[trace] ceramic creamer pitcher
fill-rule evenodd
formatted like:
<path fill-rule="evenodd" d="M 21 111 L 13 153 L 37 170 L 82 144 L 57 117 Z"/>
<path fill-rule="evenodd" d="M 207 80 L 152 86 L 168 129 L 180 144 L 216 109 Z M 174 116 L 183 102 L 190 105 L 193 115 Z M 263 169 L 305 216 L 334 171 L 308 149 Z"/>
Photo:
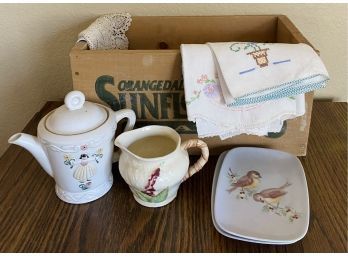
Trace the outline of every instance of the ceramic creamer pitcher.
<path fill-rule="evenodd" d="M 23 133 L 18 133 L 14 135 L 9 139 L 9 143 L 20 145 L 31 152 L 47 173 L 55 179 L 56 185 L 55 187 L 57 196 L 62 200 L 69 203 L 80 204 L 95 200 L 107 193 L 113 184 L 113 177 L 111 172 L 113 151 L 114 147 L 113 142 L 116 128 L 119 121 L 124 118 L 128 119 L 125 129 L 127 131 L 133 128 L 135 121 L 135 115 L 133 111 L 127 109 L 116 111 L 116 112 L 102 105 L 86 101 L 83 93 L 79 91 L 72 91 L 65 96 L 65 104 L 47 114 L 39 123 L 36 137 Z"/>
<path fill-rule="evenodd" d="M 130 188 L 136 201 L 142 205 L 148 207 L 158 207 L 166 205 L 176 197 L 178 188 L 182 182 L 200 170 L 208 160 L 209 152 L 207 145 L 202 141 L 198 139 L 192 139 L 182 143 L 179 135 L 174 129 L 164 126 L 158 126 L 152 125 L 126 132 L 118 136 L 115 141 L 115 145 L 119 147 L 121 151 L 119 162 L 119 172 Z M 149 138 L 154 138 L 159 136 L 163 136 L 169 138 L 173 141 L 173 147 L 171 151 L 161 157 L 160 151 L 158 156 L 150 158 L 141 157 L 130 150 L 134 142 L 141 142 L 142 139 Z M 202 153 L 200 159 L 193 165 L 189 168 L 189 158 L 187 148 L 196 147 L 200 148 Z M 159 148 L 159 143 L 151 145 L 151 141 L 147 141 L 147 145 L 142 146 L 143 150 L 147 147 L 151 148 L 151 152 L 156 152 L 156 147 Z"/>

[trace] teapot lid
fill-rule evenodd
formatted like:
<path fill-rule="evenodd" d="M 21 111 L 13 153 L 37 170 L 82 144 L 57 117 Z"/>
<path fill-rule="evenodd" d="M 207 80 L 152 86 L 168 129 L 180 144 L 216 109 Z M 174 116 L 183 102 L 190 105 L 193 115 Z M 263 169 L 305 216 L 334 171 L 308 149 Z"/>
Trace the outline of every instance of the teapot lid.
<path fill-rule="evenodd" d="M 107 119 L 108 115 L 107 110 L 100 105 L 85 101 L 85 96 L 82 92 L 78 91 L 71 91 L 66 95 L 64 100 L 64 104 L 50 113 L 46 121 L 46 128 L 51 132 L 56 134 L 65 135 L 73 135 L 85 133 L 95 129 L 104 123 Z"/>

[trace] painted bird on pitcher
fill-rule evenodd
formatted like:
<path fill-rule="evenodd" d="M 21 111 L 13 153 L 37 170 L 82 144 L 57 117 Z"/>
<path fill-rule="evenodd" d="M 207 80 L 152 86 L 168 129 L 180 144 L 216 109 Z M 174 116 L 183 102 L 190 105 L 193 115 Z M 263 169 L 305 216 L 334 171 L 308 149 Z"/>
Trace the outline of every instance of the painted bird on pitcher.
<path fill-rule="evenodd" d="M 287 182 L 284 185 L 278 188 L 271 188 L 263 190 L 261 192 L 253 194 L 253 199 L 258 202 L 266 203 L 272 205 L 278 205 L 282 197 L 286 194 L 287 194 L 287 191 L 284 190 L 285 188 L 290 186 L 292 184 Z"/>
<path fill-rule="evenodd" d="M 239 178 L 236 182 L 232 184 L 232 188 L 227 190 L 230 193 L 237 189 L 237 188 L 241 188 L 242 190 L 247 189 L 252 189 L 256 187 L 259 184 L 261 176 L 259 172 L 254 170 L 251 170 L 245 175 Z"/>

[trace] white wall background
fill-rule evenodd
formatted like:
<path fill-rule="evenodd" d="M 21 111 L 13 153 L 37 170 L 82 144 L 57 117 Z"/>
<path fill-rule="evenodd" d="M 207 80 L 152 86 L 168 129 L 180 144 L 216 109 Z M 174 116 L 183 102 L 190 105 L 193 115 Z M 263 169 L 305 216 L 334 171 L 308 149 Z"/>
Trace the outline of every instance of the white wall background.
<path fill-rule="evenodd" d="M 347 4 L 0 4 L 0 139 L 0 157 L 8 146 L 7 141 L 8 137 L 14 133 L 22 130 L 27 123 L 46 101 L 61 99 L 72 87 L 69 58 L 69 52 L 77 38 L 77 34 L 98 16 L 106 13 L 127 11 L 136 16 L 151 15 L 156 16 L 177 15 L 221 15 L 244 14 L 284 14 L 288 16 L 312 44 L 321 51 L 321 56 L 331 76 L 331 80 L 327 88 L 319 90 L 315 94 L 316 98 L 331 98 L 335 101 L 347 101 L 347 37 L 347 23 L 348 9 Z"/>

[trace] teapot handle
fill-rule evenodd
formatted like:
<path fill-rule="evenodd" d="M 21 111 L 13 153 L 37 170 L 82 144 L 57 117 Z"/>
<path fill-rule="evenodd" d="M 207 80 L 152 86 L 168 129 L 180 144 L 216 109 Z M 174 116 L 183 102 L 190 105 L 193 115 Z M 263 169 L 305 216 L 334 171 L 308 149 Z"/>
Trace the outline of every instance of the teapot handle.
<path fill-rule="evenodd" d="M 201 170 L 208 160 L 209 156 L 209 150 L 207 145 L 204 141 L 197 139 L 191 139 L 186 141 L 185 141 L 181 144 L 181 148 L 184 150 L 187 150 L 188 148 L 197 147 L 201 149 L 201 155 L 197 162 L 190 166 L 187 173 L 183 179 L 181 180 L 184 181 L 190 177 L 194 174 Z"/>
<path fill-rule="evenodd" d="M 121 119 L 126 118 L 127 118 L 127 123 L 123 132 L 125 132 L 133 129 L 134 126 L 136 121 L 136 116 L 133 110 L 129 109 L 124 109 L 116 111 L 115 110 L 116 122 L 115 127 L 117 127 L 117 124 Z M 120 154 L 120 150 L 116 151 L 115 151 L 113 155 L 113 162 L 117 162 L 119 159 Z"/>
<path fill-rule="evenodd" d="M 129 109 L 123 109 L 115 112 L 116 120 L 116 126 L 119 121 L 124 118 L 127 118 L 127 123 L 123 132 L 125 132 L 133 129 L 134 126 L 136 121 L 136 116 L 133 110 Z"/>

